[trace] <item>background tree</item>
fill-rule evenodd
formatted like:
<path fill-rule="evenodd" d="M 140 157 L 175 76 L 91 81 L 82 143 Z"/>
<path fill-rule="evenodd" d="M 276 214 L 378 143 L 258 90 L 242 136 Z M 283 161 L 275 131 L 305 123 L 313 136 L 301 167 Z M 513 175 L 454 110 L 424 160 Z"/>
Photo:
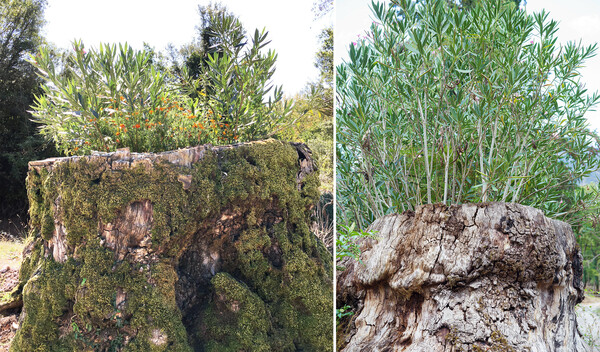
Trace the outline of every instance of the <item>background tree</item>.
<path fill-rule="evenodd" d="M 319 19 L 327 15 L 332 12 L 333 8 L 333 1 L 331 0 L 317 0 L 313 2 L 313 5 L 312 10 L 315 15 L 315 19 Z"/>
<path fill-rule="evenodd" d="M 315 66 L 319 69 L 320 76 L 318 82 L 311 83 L 308 85 L 310 90 L 310 95 L 314 105 L 318 111 L 327 116 L 333 116 L 333 27 L 327 27 L 321 31 L 319 38 L 321 45 L 316 54 Z"/>
<path fill-rule="evenodd" d="M 199 24 L 196 28 L 197 36 L 191 43 L 183 46 L 178 50 L 170 47 L 173 69 L 177 76 L 189 83 L 191 78 L 196 85 L 195 91 L 190 91 L 191 97 L 202 97 L 201 92 L 212 92 L 212 88 L 209 81 L 204 78 L 209 69 L 209 55 L 222 55 L 223 51 L 223 42 L 228 40 L 214 32 L 217 20 L 226 19 L 233 21 L 237 20 L 241 33 L 245 38 L 246 32 L 241 23 L 233 13 L 225 6 L 220 3 L 211 3 L 208 5 L 198 5 L 198 11 L 200 18 Z M 185 76 L 182 75 L 185 69 Z M 229 33 L 226 35 L 231 35 L 234 33 Z"/>
<path fill-rule="evenodd" d="M 43 16 L 46 2 L 42 0 L 9 0 L 0 2 L 0 185 L 0 219 L 7 218 L 19 214 L 24 216 L 27 208 L 27 200 L 25 188 L 25 179 L 28 161 L 47 157 L 55 153 L 49 144 L 45 143 L 37 136 L 36 125 L 30 121 L 31 116 L 28 110 L 38 89 L 39 82 L 34 69 L 25 59 L 29 53 L 33 53 L 42 42 L 41 29 L 44 23 Z"/>

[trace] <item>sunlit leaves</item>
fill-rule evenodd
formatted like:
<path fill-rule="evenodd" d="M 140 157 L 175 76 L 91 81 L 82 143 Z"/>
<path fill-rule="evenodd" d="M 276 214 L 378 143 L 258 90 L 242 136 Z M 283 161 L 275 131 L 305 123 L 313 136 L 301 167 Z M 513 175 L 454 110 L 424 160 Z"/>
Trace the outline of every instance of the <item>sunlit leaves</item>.
<path fill-rule="evenodd" d="M 51 138 L 65 154 L 80 154 L 92 151 L 113 151 L 118 148 L 128 147 L 133 151 L 161 151 L 219 140 L 223 131 L 229 130 L 217 121 L 212 110 L 185 96 L 179 95 L 167 83 L 165 74 L 152 65 L 150 52 L 136 51 L 127 45 L 102 45 L 97 49 L 85 50 L 82 43 L 74 42 L 72 52 L 67 58 L 63 68 L 58 70 L 48 48 L 43 48 L 30 61 L 38 70 L 40 76 L 46 82 L 42 86 L 43 94 L 37 97 L 33 113 L 36 122 L 41 123 L 41 132 Z"/>
<path fill-rule="evenodd" d="M 437 0 L 418 2 L 397 0 L 388 5 L 372 3 L 374 22 L 367 37 L 349 46 L 349 61 L 337 67 L 337 128 L 338 212 L 342 221 L 354 222 L 361 228 L 380 216 L 393 212 L 400 212 L 428 202 L 458 203 L 488 201 L 506 201 L 519 202 L 543 209 L 549 215 L 566 219 L 567 198 L 579 179 L 600 167 L 597 140 L 587 128 L 584 114 L 598 103 L 598 95 L 589 96 L 579 81 L 578 71 L 584 61 L 595 54 L 596 46 L 584 47 L 572 43 L 559 47 L 555 34 L 559 26 L 544 13 L 531 15 L 502 0 L 486 2 L 469 10 L 462 10 Z"/>
<path fill-rule="evenodd" d="M 224 11 L 216 11 L 209 14 L 211 26 L 209 36 L 218 39 L 211 47 L 207 57 L 205 76 L 197 79 L 188 78 L 189 86 L 198 87 L 200 79 L 205 83 L 207 92 L 211 99 L 208 104 L 215 113 L 220 116 L 220 122 L 231 125 L 233 129 L 227 141 L 234 142 L 237 135 L 241 140 L 253 140 L 270 136 L 279 130 L 291 108 L 291 102 L 284 101 L 282 87 L 273 85 L 271 80 L 274 74 L 277 55 L 274 50 L 265 50 L 269 43 L 267 30 L 255 30 L 251 38 L 246 38 L 245 32 L 239 19 Z"/>

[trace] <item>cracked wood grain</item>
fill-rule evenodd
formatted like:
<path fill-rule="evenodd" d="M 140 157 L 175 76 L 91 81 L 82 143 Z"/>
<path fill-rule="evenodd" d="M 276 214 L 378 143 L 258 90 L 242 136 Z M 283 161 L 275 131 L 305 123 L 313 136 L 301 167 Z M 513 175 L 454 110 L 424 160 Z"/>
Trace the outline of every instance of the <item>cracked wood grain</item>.
<path fill-rule="evenodd" d="M 574 308 L 583 298 L 581 255 L 569 224 L 547 218 L 537 209 L 516 204 L 502 203 L 447 205 L 427 205 L 418 207 L 415 212 L 389 215 L 376 220 L 368 229 L 376 231 L 376 239 L 366 238 L 360 243 L 362 264 L 347 257 L 340 265 L 347 268 L 337 276 L 337 307 L 349 304 L 356 312 L 346 323 L 346 333 L 340 336 L 343 351 L 573 351 L 582 352 L 587 350 L 578 332 Z"/>

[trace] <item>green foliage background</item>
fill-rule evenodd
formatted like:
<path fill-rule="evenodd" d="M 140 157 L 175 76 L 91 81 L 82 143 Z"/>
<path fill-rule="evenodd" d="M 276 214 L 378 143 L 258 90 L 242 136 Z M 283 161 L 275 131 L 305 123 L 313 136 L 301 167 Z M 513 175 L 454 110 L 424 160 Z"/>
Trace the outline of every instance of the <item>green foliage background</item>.
<path fill-rule="evenodd" d="M 43 0 L 0 1 L 0 185 L 0 200 L 0 219 L 9 218 L 25 212 L 27 207 L 27 200 L 25 188 L 25 179 L 28 161 L 48 157 L 56 153 L 51 145 L 43 141 L 36 133 L 36 125 L 30 121 L 31 115 L 27 112 L 35 94 L 39 91 L 39 81 L 32 66 L 24 60 L 26 54 L 34 51 L 43 41 L 41 34 L 41 29 L 44 23 L 43 14 L 46 4 Z"/>

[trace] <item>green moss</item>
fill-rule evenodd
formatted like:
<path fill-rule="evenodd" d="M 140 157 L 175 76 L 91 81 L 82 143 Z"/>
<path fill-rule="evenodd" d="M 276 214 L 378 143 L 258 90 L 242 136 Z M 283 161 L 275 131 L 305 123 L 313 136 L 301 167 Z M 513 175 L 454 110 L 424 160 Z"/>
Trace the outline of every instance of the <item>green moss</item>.
<path fill-rule="evenodd" d="M 45 261 L 35 272 L 23 289 L 23 299 L 24 305 L 23 309 L 27 312 L 11 346 L 11 351 L 57 351 L 68 350 L 68 342 L 59 340 L 60 332 L 58 323 L 65 315 L 69 303 L 73 298 L 73 274 L 74 264 L 72 260 L 64 264 L 59 264 L 53 261 Z"/>
<path fill-rule="evenodd" d="M 496 331 L 492 332 L 490 338 L 492 342 L 492 346 L 490 351 L 499 352 L 515 352 L 516 350 L 509 344 L 507 339 L 506 338 L 501 332 L 496 330 Z"/>
<path fill-rule="evenodd" d="M 297 151 L 291 145 L 272 141 L 207 154 L 190 169 L 160 161 L 148 170 L 142 166 L 119 170 L 108 170 L 106 163 L 84 159 L 56 164 L 51 172 L 31 170 L 27 179 L 33 241 L 31 254 L 24 259 L 20 275 L 23 291 L 25 318 L 12 347 L 12 351 L 107 350 L 140 351 L 191 351 L 190 341 L 202 341 L 204 351 L 264 350 L 268 351 L 329 350 L 332 339 L 332 257 L 308 229 L 310 207 L 318 198 L 318 174 L 306 176 L 301 192 L 297 191 L 296 177 L 298 161 Z M 174 266 L 201 228 L 210 228 L 223 211 L 243 214 L 238 233 L 231 233 L 232 255 L 224 259 L 223 273 L 217 273 L 211 280 L 210 297 L 197 313 L 203 319 L 197 326 L 185 328 L 176 302 L 175 287 L 178 278 Z M 160 261 L 144 264 L 115 260 L 115 254 L 102 246 L 98 232 L 99 225 L 115 221 L 131 203 L 148 199 L 153 207 L 152 250 L 160 254 Z M 67 262 L 54 263 L 51 253 L 45 253 L 44 242 L 53 236 L 55 216 L 65 225 L 67 236 Z M 276 211 L 278 220 L 274 224 L 263 221 L 266 213 Z M 185 187 L 177 180 L 182 174 L 191 176 L 191 187 Z M 280 263 L 273 263 L 272 250 L 280 257 Z M 127 298 L 117 303 L 117 296 Z"/>
<path fill-rule="evenodd" d="M 206 352 L 265 351 L 271 351 L 269 342 L 268 332 L 270 328 L 270 318 L 265 303 L 245 285 L 226 273 L 217 273 L 211 281 L 213 288 L 212 301 L 208 309 L 204 311 L 204 319 L 206 331 Z"/>
<path fill-rule="evenodd" d="M 124 346 L 124 351 L 190 351 L 185 330 L 172 293 L 176 275 L 171 267 L 160 264 L 153 265 L 149 278 L 132 268 L 128 262 L 115 263 L 113 253 L 96 243 L 88 246 L 82 251 L 80 260 L 69 259 L 63 265 L 52 260 L 43 261 L 42 267 L 28 282 L 24 291 L 24 309 L 27 313 L 22 327 L 19 331 L 12 346 L 12 351 L 29 351 L 35 348 L 52 351 L 55 346 L 72 346 L 72 350 L 90 346 L 99 351 L 113 346 L 127 335 L 131 340 L 131 344 Z M 151 340 L 154 329 L 162 331 L 166 342 L 161 346 L 154 345 Z M 126 306 L 122 310 L 115 302 L 118 291 L 126 292 L 127 296 Z M 61 333 L 58 328 L 66 323 L 71 328 Z"/>

